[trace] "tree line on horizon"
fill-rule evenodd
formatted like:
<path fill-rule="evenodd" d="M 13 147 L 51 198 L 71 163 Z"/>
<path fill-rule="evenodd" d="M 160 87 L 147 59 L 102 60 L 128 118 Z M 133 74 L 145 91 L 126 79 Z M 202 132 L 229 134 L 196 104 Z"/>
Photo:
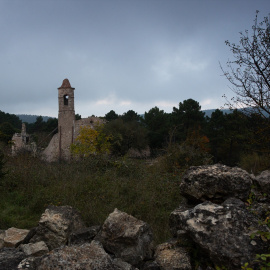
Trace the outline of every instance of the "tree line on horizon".
<path fill-rule="evenodd" d="M 110 136 L 111 152 L 112 155 L 123 156 L 131 149 L 143 150 L 150 146 L 152 158 L 163 154 L 170 149 L 176 149 L 176 146 L 184 145 L 190 147 L 191 151 L 197 151 L 211 155 L 213 162 L 219 162 L 229 165 L 234 166 L 238 164 L 242 158 L 250 154 L 262 155 L 266 155 L 270 153 L 270 141 L 268 137 L 269 132 L 268 127 L 269 119 L 261 116 L 255 113 L 248 115 L 238 110 L 234 110 L 228 114 L 218 109 L 213 112 L 210 117 L 206 116 L 198 102 L 192 99 L 181 101 L 178 107 L 173 107 L 172 113 L 167 113 L 157 107 L 152 108 L 142 116 L 131 110 L 121 115 L 117 114 L 112 110 L 105 115 L 106 124 L 102 126 L 102 133 Z M 6 144 L 11 141 L 12 135 L 16 132 L 20 132 L 21 125 L 21 121 L 16 115 L 6 114 L 0 111 L 0 141 Z M 57 118 L 51 118 L 46 121 L 40 115 L 33 124 L 26 123 L 28 133 L 34 135 L 37 142 L 50 133 L 56 133 L 58 122 Z M 76 119 L 80 119 L 80 115 L 76 114 Z"/>
<path fill-rule="evenodd" d="M 121 116 L 117 115 L 113 110 L 104 116 L 109 123 L 104 127 L 108 134 L 112 134 L 114 138 L 119 138 L 119 130 L 125 126 L 124 130 L 121 135 L 126 135 L 126 140 L 122 139 L 123 144 L 119 144 L 119 139 L 112 144 L 119 146 L 114 150 L 124 154 L 130 147 L 142 149 L 147 146 L 149 146 L 153 155 L 158 155 L 174 149 L 180 145 L 190 147 L 191 151 L 197 151 L 210 154 L 214 163 L 219 162 L 229 165 L 234 166 L 238 164 L 242 158 L 248 155 L 269 155 L 270 151 L 269 128 L 269 119 L 261 116 L 255 113 L 248 115 L 238 110 L 233 110 L 230 114 L 224 113 L 218 109 L 213 112 L 209 118 L 201 111 L 201 107 L 198 102 L 192 99 L 181 101 L 178 107 L 174 107 L 172 113 L 166 113 L 157 107 L 151 109 L 145 113 L 144 118 L 141 117 L 133 111 L 129 111 Z"/>

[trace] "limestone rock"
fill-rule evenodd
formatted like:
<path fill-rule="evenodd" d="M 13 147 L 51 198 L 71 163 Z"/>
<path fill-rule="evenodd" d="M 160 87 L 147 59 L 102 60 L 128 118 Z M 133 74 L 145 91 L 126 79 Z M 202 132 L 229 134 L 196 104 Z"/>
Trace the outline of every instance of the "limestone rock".
<path fill-rule="evenodd" d="M 20 246 L 21 250 L 28 256 L 40 256 L 45 254 L 50 251 L 45 243 L 46 242 L 40 241 L 40 242 L 25 244 Z"/>
<path fill-rule="evenodd" d="M 1 249 L 0 254 L 0 269 L 3 270 L 17 270 L 17 267 L 18 265 L 26 256 L 23 252 L 18 250 L 19 249 L 11 248 L 5 248 L 5 247 Z"/>
<path fill-rule="evenodd" d="M 182 179 L 180 186 L 180 193 L 190 201 L 198 203 L 205 201 L 211 201 L 215 203 L 221 203 L 230 197 L 234 197 L 245 201 L 248 197 L 251 188 L 253 177 L 245 171 L 241 169 L 236 167 L 232 168 L 224 165 L 217 164 L 215 165 L 196 166 L 191 167 L 185 174 Z"/>
<path fill-rule="evenodd" d="M 15 247 L 20 243 L 22 242 L 29 232 L 29 230 L 15 228 L 13 227 L 5 231 L 4 242 L 4 246 L 7 247 Z"/>
<path fill-rule="evenodd" d="M 197 244 L 205 251 L 209 254 L 211 261 L 218 265 L 223 265 L 232 270 L 235 269 L 241 269 L 241 265 L 247 262 L 251 262 L 255 258 L 256 254 L 261 254 L 267 252 L 267 243 L 263 241 L 259 235 L 252 240 L 251 235 L 259 231 L 269 231 L 268 227 L 259 224 L 255 216 L 241 206 L 238 206 L 242 204 L 235 199 L 226 201 L 221 205 L 214 204 L 210 202 L 205 202 L 196 206 L 193 209 L 182 212 L 176 210 L 170 214 L 170 225 L 175 234 L 178 230 L 185 230 L 186 232 L 191 238 Z"/>
<path fill-rule="evenodd" d="M 21 270 L 37 270 L 39 265 L 42 258 L 43 257 L 28 257 L 26 258 L 21 261 L 16 269 Z"/>
<path fill-rule="evenodd" d="M 267 194 L 269 197 L 270 195 L 270 170 L 265 170 L 267 171 L 264 171 L 254 179 L 257 179 L 255 180 L 263 192 Z"/>
<path fill-rule="evenodd" d="M 25 269 L 27 264 L 28 269 L 43 270 L 76 270 L 80 269 L 87 270 L 135 270 L 135 268 L 128 264 L 117 260 L 113 260 L 105 251 L 100 243 L 96 241 L 92 241 L 91 243 L 86 243 L 82 245 L 65 246 L 54 250 L 40 258 L 36 258 L 38 259 L 38 266 L 35 260 L 26 260 L 21 264 L 19 269 Z M 36 264 L 38 267 L 34 268 Z"/>
<path fill-rule="evenodd" d="M 83 228 L 73 232 L 70 234 L 68 242 L 69 245 L 80 244 L 82 244 L 88 242 L 90 243 L 94 238 L 100 230 L 101 227 L 99 226 L 93 226 L 91 227 Z"/>
<path fill-rule="evenodd" d="M 186 249 L 182 247 L 177 246 L 176 241 L 172 241 L 174 242 L 169 242 L 161 244 L 156 247 L 155 254 L 155 259 L 156 261 L 159 265 L 161 270 L 190 270 L 192 269 L 189 255 Z"/>
<path fill-rule="evenodd" d="M 131 264 L 136 266 L 144 260 L 152 257 L 152 232 L 148 224 L 132 216 L 120 211 L 116 208 L 113 213 L 111 213 L 105 221 L 100 232 L 96 238 L 101 242 L 106 250 L 113 254 L 117 257 Z"/>
<path fill-rule="evenodd" d="M 50 250 L 51 250 L 67 243 L 69 237 L 71 233 L 77 230 L 81 229 L 85 227 L 84 223 L 81 217 L 77 211 L 70 206 L 49 206 L 42 215 L 37 228 L 35 228 L 34 236 L 30 240 L 31 243 L 35 243 L 37 242 L 44 241 Z"/>

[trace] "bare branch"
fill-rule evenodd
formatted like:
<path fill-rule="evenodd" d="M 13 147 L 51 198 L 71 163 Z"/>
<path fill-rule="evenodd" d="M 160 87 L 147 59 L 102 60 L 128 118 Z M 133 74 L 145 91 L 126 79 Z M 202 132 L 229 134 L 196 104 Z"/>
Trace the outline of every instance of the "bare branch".
<path fill-rule="evenodd" d="M 239 44 L 232 43 L 226 40 L 225 43 L 230 49 L 234 59 L 227 61 L 227 71 L 220 65 L 224 75 L 232 85 L 232 91 L 237 95 L 230 103 L 230 107 L 241 107 L 245 106 L 246 111 L 255 111 L 265 117 L 270 117 L 270 29 L 269 22 L 266 16 L 262 22 L 258 22 L 258 10 L 256 14 L 252 28 L 253 32 L 251 38 L 249 35 L 249 31 L 240 32 L 240 39 Z"/>

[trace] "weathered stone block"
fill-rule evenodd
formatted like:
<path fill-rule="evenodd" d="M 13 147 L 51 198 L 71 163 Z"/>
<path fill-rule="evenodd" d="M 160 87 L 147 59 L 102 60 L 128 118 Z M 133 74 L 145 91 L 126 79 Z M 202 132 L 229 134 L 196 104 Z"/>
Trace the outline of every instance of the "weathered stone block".
<path fill-rule="evenodd" d="M 267 194 L 269 197 L 270 195 L 270 170 L 265 170 L 267 171 L 264 171 L 254 179 L 257 179 L 255 180 L 263 192 Z"/>
<path fill-rule="evenodd" d="M 235 269 L 241 269 L 241 265 L 247 262 L 250 262 L 255 259 L 256 254 L 261 254 L 267 252 L 267 242 L 264 242 L 260 236 L 251 239 L 251 235 L 259 231 L 269 231 L 268 226 L 259 225 L 258 219 L 254 215 L 244 208 L 241 202 L 237 202 L 237 199 L 225 201 L 221 206 L 210 202 L 205 202 L 196 206 L 192 210 L 180 211 L 176 210 L 171 213 L 170 220 L 170 225 L 173 231 L 184 230 L 196 244 L 198 244 L 203 250 L 207 252 L 212 262 L 218 265 L 223 265 L 232 270 Z"/>
<path fill-rule="evenodd" d="M 31 243 L 35 243 L 37 242 L 44 241 L 50 250 L 51 250 L 60 246 L 67 244 L 70 234 L 75 231 L 81 229 L 85 227 L 85 225 L 79 213 L 75 209 L 70 206 L 49 206 L 42 215 L 38 226 L 35 230 L 35 234 L 30 240 Z"/>
<path fill-rule="evenodd" d="M 20 242 L 22 242 L 29 232 L 29 230 L 15 228 L 13 227 L 5 231 L 4 242 L 4 246 L 7 247 L 13 247 L 17 246 Z"/>
<path fill-rule="evenodd" d="M 156 261 L 159 265 L 162 270 L 190 270 L 192 269 L 190 261 L 190 257 L 186 249 L 182 247 L 177 246 L 176 240 L 175 241 L 169 242 L 161 244 L 156 247 L 155 254 L 155 259 Z"/>
<path fill-rule="evenodd" d="M 46 242 L 40 241 L 41 242 L 25 244 L 20 246 L 20 247 L 24 253 L 28 256 L 40 256 L 45 254 L 50 251 L 45 243 Z"/>
<path fill-rule="evenodd" d="M 148 224 L 132 216 L 120 211 L 116 208 L 113 213 L 111 213 L 105 221 L 102 227 L 101 231 L 96 238 L 102 243 L 105 249 L 112 253 L 117 257 L 133 265 L 139 265 L 143 260 L 152 258 L 152 232 Z"/>
<path fill-rule="evenodd" d="M 249 174 L 245 171 L 241 169 L 236 167 L 232 168 L 221 164 L 215 164 L 217 165 L 196 166 L 190 167 L 185 174 L 182 179 L 180 186 L 180 193 L 190 201 L 192 202 L 199 203 L 205 201 L 210 201 L 216 203 L 221 203 L 230 197 L 234 197 L 240 199 L 244 201 L 248 198 L 251 188 L 252 182 L 254 178 Z"/>
<path fill-rule="evenodd" d="M 40 258 L 32 259 L 25 259 L 20 265 L 18 269 L 20 270 L 25 269 L 31 269 L 46 270 L 50 269 L 57 270 L 76 270 L 80 269 L 87 270 L 137 270 L 129 264 L 125 262 L 120 261 L 119 259 L 115 260 L 110 257 L 105 251 L 100 243 L 96 241 L 92 241 L 91 243 L 87 243 L 79 246 L 75 245 L 71 246 L 65 246 L 54 250 Z"/>

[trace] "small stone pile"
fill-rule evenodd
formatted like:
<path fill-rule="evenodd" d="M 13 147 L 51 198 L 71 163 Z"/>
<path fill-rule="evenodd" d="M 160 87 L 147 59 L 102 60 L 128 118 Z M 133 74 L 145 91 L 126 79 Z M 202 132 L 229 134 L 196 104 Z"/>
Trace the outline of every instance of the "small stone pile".
<path fill-rule="evenodd" d="M 102 226 L 86 227 L 78 211 L 69 206 L 49 206 L 41 216 L 38 226 L 30 230 L 24 230 L 13 228 L 0 232 L 0 270 L 22 269 L 37 270 L 77 270 L 81 269 L 88 270 L 134 270 L 138 269 L 145 270 L 214 270 L 213 266 L 225 267 L 232 270 L 241 269 L 242 264 L 247 263 L 256 268 L 254 261 L 256 254 L 267 253 L 269 243 L 258 232 L 270 232 L 266 225 L 259 223 L 269 212 L 270 192 L 270 171 L 263 172 L 259 177 L 255 177 L 238 168 L 232 168 L 221 165 L 191 167 L 184 176 L 180 186 L 180 195 L 186 197 L 183 203 L 170 214 L 170 226 L 173 237 L 167 242 L 154 247 L 152 231 L 148 224 L 116 209 L 109 215 Z M 194 264 L 194 250 L 203 255 L 205 261 L 200 265 Z M 250 199 L 250 194 L 255 194 L 257 199 L 247 206 L 246 200 Z M 256 185 L 256 190 L 251 188 Z"/>

